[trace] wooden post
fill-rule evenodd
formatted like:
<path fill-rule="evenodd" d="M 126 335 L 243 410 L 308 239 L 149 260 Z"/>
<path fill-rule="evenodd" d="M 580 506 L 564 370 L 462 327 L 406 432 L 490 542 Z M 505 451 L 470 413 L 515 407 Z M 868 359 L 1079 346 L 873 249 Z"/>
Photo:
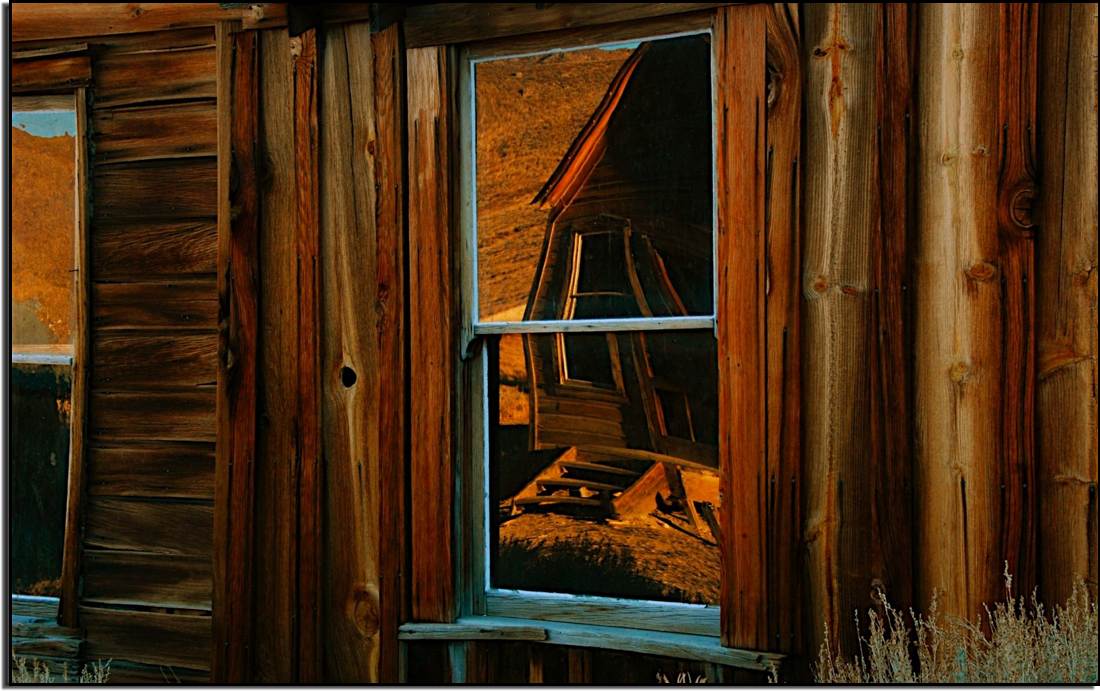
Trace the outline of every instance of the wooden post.
<path fill-rule="evenodd" d="M 1077 578 L 1086 580 L 1093 598 L 1097 598 L 1097 483 L 1098 431 L 1097 408 L 1097 244 L 1097 3 L 1077 4 L 1044 4 L 1041 20 L 1040 110 L 1038 128 L 1042 181 L 1037 255 L 1039 351 L 1037 412 L 1039 465 L 1039 562 L 1041 597 L 1049 605 L 1064 602 Z"/>
<path fill-rule="evenodd" d="M 258 326 L 258 242 L 257 155 L 259 82 L 258 42 L 254 32 L 231 33 L 225 24 L 218 24 L 218 69 L 219 212 L 218 216 L 219 354 L 217 385 L 218 442 L 216 451 L 213 620 L 215 636 L 212 677 L 217 682 L 239 682 L 249 679 L 251 660 L 253 497 L 256 430 L 256 377 Z"/>
<path fill-rule="evenodd" d="M 719 368 L 719 417 L 722 421 L 719 442 L 721 510 L 723 533 L 721 603 L 723 645 L 754 649 L 767 648 L 767 557 L 766 530 L 767 498 L 765 307 L 765 205 L 764 201 L 766 80 L 765 35 L 769 8 L 765 4 L 724 7 L 717 11 L 715 38 L 717 49 L 718 152 L 717 181 L 718 215 L 718 260 L 717 327 Z"/>

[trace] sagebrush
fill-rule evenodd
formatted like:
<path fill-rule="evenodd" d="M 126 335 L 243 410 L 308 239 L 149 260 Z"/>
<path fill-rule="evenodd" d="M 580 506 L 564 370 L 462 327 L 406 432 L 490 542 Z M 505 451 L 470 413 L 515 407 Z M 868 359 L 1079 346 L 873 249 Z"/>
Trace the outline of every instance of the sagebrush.
<path fill-rule="evenodd" d="M 35 659 L 29 659 L 13 656 L 12 661 L 11 683 L 16 684 L 38 683 L 43 684 L 72 683 L 93 684 L 103 684 L 108 682 L 110 674 L 110 660 L 94 662 L 84 666 L 77 678 L 70 678 L 67 668 L 63 668 L 60 675 L 53 674 L 46 663 Z"/>
<path fill-rule="evenodd" d="M 940 615 L 935 597 L 926 615 L 909 611 L 907 616 L 890 605 L 880 592 L 882 614 L 870 610 L 868 636 L 860 638 L 859 650 L 851 659 L 834 650 L 827 632 L 813 672 L 819 683 L 1097 683 L 1097 605 L 1082 582 L 1077 584 L 1066 603 L 1047 610 L 1034 592 L 1029 601 L 1012 593 L 1012 578 L 1006 574 L 1006 600 L 993 606 L 976 622 Z"/>

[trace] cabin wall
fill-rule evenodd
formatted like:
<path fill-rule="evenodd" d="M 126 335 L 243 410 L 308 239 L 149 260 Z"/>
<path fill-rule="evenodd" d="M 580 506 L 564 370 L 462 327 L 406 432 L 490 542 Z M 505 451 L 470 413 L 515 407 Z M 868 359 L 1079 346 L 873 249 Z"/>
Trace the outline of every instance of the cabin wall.
<path fill-rule="evenodd" d="M 179 679 L 206 679 L 210 665 L 217 301 L 215 42 L 212 29 L 122 36 L 95 47 L 90 115 L 92 210 L 90 230 L 91 277 L 88 442 L 82 548 L 79 623 L 86 635 L 85 655 L 91 659 L 112 659 L 112 680 L 164 678 L 155 666 L 170 667 Z"/>
<path fill-rule="evenodd" d="M 443 408 L 413 409 L 409 400 L 453 400 L 453 380 L 414 371 L 453 372 L 456 347 L 432 337 L 453 300 L 449 287 L 415 280 L 447 263 L 446 214 L 448 173 L 446 136 L 434 128 L 448 78 L 406 85 L 406 58 L 435 66 L 443 53 L 431 47 L 406 50 L 404 23 L 326 23 L 292 37 L 283 25 L 256 31 L 238 25 L 209 28 L 127 34 L 93 41 L 91 275 L 88 439 L 79 612 L 86 659 L 112 658 L 112 680 L 206 679 L 224 640 L 212 636 L 213 609 L 223 616 L 244 680 L 447 681 L 452 673 L 481 681 L 647 682 L 688 670 L 726 681 L 755 680 L 743 672 L 632 655 L 518 642 L 410 643 L 402 665 L 396 629 L 403 621 L 445 619 L 454 604 L 437 566 L 449 559 L 452 485 L 410 495 L 410 477 L 450 466 L 455 440 Z M 856 646 L 852 610 L 871 607 L 878 587 L 896 604 L 926 608 L 937 590 L 943 611 L 970 615 L 1001 593 L 1002 568 L 1049 603 L 1063 600 L 1078 577 L 1097 589 L 1097 5 L 925 6 L 840 4 L 772 5 L 768 14 L 764 278 L 766 443 L 767 608 L 748 633 L 797 656 L 788 669 L 804 674 L 826 631 L 848 653 Z M 252 331 L 236 332 L 227 298 L 242 284 L 252 291 Z M 225 472 L 249 480 L 243 488 L 217 480 L 225 524 L 215 528 L 215 450 Z M 239 373 L 249 367 L 255 389 L 236 399 Z M 237 578 L 213 595 L 218 563 Z M 216 401 L 216 380 L 231 397 Z M 416 158 L 440 155 L 436 168 Z"/>

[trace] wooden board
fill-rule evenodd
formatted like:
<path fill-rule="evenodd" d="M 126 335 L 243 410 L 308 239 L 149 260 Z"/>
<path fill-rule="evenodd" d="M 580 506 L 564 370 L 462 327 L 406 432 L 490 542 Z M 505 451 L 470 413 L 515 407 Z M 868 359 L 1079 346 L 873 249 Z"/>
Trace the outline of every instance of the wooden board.
<path fill-rule="evenodd" d="M 196 441 L 215 442 L 215 397 L 213 389 L 196 391 L 151 393 L 145 392 L 109 393 L 92 392 L 89 406 L 89 437 L 95 441 L 122 440 Z"/>
<path fill-rule="evenodd" d="M 808 628 L 807 653 L 817 650 L 825 629 L 848 651 L 856 642 L 851 612 L 870 606 L 876 545 L 871 541 L 873 522 L 879 518 L 871 509 L 875 497 L 870 453 L 868 349 L 870 342 L 872 243 L 878 229 L 878 192 L 876 56 L 881 41 L 882 13 L 879 5 L 812 5 L 805 9 L 802 54 L 807 73 L 803 203 L 803 339 L 805 354 L 803 369 L 803 472 L 806 609 L 815 625 Z"/>
<path fill-rule="evenodd" d="M 91 63 L 88 55 L 67 55 L 63 56 L 11 61 L 11 93 L 71 93 L 74 89 L 86 86 L 91 82 Z"/>
<path fill-rule="evenodd" d="M 213 334 L 217 326 L 217 295 L 215 277 L 211 276 L 194 280 L 122 283 L 96 283 L 93 287 L 94 316 L 93 325 L 98 334 L 103 335 L 118 331 L 163 333 L 167 330 L 207 331 Z M 211 359 L 210 367 L 217 363 Z"/>
<path fill-rule="evenodd" d="M 199 558 L 208 557 L 211 552 L 212 507 L 206 503 L 170 502 L 102 497 L 88 497 L 85 524 L 85 543 L 89 549 L 125 550 L 164 555 L 192 556 Z"/>
<path fill-rule="evenodd" d="M 97 164 L 165 158 L 208 156 L 216 156 L 216 109 L 213 101 L 199 101 L 188 103 L 175 103 L 133 107 L 97 108 L 93 115 Z"/>
<path fill-rule="evenodd" d="M 766 504 L 765 331 L 765 256 L 764 209 L 766 69 L 765 50 L 767 7 L 760 5 L 722 8 L 716 18 L 718 129 L 717 195 L 718 199 L 718 266 L 717 319 L 719 390 L 719 418 L 726 422 L 719 431 L 720 494 L 733 500 L 722 501 L 722 644 L 751 649 L 767 648 L 767 550 L 765 528 Z"/>
<path fill-rule="evenodd" d="M 198 26 L 210 26 L 216 22 L 237 20 L 253 26 L 268 22 L 285 22 L 285 5 L 281 3 L 230 4 L 196 3 L 89 3 L 74 7 L 71 3 L 32 3 L 12 9 L 12 40 L 17 42 L 157 31 Z"/>
<path fill-rule="evenodd" d="M 198 274 L 212 276 L 216 273 L 217 253 L 217 232 L 214 218 L 189 221 L 155 221 L 137 220 L 125 223 L 98 224 L 93 229 L 93 270 L 98 281 L 111 281 L 126 280 L 144 282 L 151 280 Z M 146 286 L 141 292 L 155 289 Z M 126 293 L 127 288 L 114 289 Z"/>
<path fill-rule="evenodd" d="M 175 608 L 209 611 L 211 606 L 211 561 L 208 556 L 171 556 L 143 553 L 90 549 L 85 551 L 83 558 L 83 584 L 82 601 L 87 604 Z"/>
<path fill-rule="evenodd" d="M 213 218 L 216 214 L 216 159 L 212 157 L 190 159 L 165 160 L 97 166 L 93 175 L 94 215 L 96 223 L 114 223 L 122 221 L 147 221 L 157 220 L 172 221 Z"/>
<path fill-rule="evenodd" d="M 87 493 L 93 496 L 116 496 L 180 498 L 213 500 L 214 447 L 208 443 L 183 445 L 179 444 L 157 444 L 139 447 L 131 443 L 124 446 L 94 446 L 88 452 L 87 475 Z"/>
<path fill-rule="evenodd" d="M 217 336 L 214 331 L 202 334 L 138 335 L 127 333 L 96 333 L 93 339 L 92 356 L 94 364 L 91 385 L 98 392 L 170 390 L 214 386 L 216 381 Z"/>
<path fill-rule="evenodd" d="M 404 22 L 406 44 L 411 48 L 459 43 L 540 32 L 630 21 L 673 14 L 679 14 L 718 7 L 724 3 L 558 3 L 547 5 L 527 3 L 495 3 L 490 5 L 478 3 L 438 3 L 408 6 Z"/>
<path fill-rule="evenodd" d="M 1040 21 L 1039 107 L 1038 132 L 1041 170 L 1037 262 L 1038 362 L 1037 407 L 1039 466 L 1039 545 L 1040 593 L 1048 605 L 1064 602 L 1077 579 L 1084 579 L 1094 600 L 1097 596 L 1098 520 L 1097 497 L 1098 424 L 1097 389 L 1097 166 L 1097 4 L 1044 4 Z"/>
<path fill-rule="evenodd" d="M 210 616 L 202 616 L 119 610 L 95 607 L 80 607 L 80 616 L 86 639 L 84 655 L 89 659 L 104 660 L 109 659 L 140 660 L 147 664 L 184 667 L 191 669 L 208 670 L 210 665 L 210 649 L 209 644 L 211 620 Z"/>
<path fill-rule="evenodd" d="M 97 60 L 94 67 L 94 81 L 97 109 L 112 107 L 189 99 L 215 99 L 215 51 L 213 46 L 175 48 L 137 52 L 107 53 Z"/>

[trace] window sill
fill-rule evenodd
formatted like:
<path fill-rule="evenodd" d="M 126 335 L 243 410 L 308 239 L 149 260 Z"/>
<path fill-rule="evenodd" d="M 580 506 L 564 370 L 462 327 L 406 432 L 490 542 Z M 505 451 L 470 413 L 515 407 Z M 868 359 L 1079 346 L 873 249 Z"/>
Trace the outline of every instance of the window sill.
<path fill-rule="evenodd" d="M 767 671 L 780 666 L 784 655 L 723 647 L 718 638 L 698 635 L 659 632 L 613 627 L 553 622 L 538 620 L 482 616 L 461 617 L 454 623 L 406 623 L 399 628 L 399 639 L 405 641 L 450 641 L 495 640 L 524 641 L 629 652 L 699 661 L 758 671 Z"/>

